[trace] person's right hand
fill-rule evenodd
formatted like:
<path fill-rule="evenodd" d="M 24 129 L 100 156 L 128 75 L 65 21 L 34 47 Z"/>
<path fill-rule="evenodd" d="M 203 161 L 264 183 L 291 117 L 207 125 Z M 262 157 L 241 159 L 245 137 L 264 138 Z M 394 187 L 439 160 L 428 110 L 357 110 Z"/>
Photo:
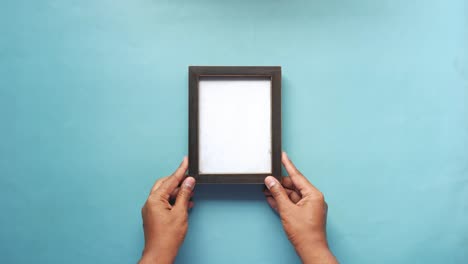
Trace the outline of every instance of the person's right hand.
<path fill-rule="evenodd" d="M 289 177 L 283 177 L 283 187 L 276 178 L 269 176 L 265 178 L 265 184 L 269 190 L 265 190 L 267 201 L 272 208 L 279 213 L 283 226 L 288 238 L 295 248 L 304 263 L 338 263 L 328 247 L 326 236 L 326 226 L 327 206 L 323 194 L 308 181 L 296 168 L 283 151 L 282 162 L 285 168 L 288 173 Z"/>

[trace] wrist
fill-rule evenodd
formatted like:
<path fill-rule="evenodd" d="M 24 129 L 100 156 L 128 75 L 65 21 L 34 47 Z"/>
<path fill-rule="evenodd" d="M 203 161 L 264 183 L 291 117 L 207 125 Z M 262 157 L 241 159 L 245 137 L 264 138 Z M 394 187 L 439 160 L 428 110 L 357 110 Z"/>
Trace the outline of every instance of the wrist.
<path fill-rule="evenodd" d="M 142 257 L 139 262 L 141 264 L 157 263 L 160 264 L 170 264 L 174 263 L 177 253 L 177 251 L 174 252 L 173 250 L 165 249 L 164 250 L 150 249 L 145 247 L 144 251 L 143 252 Z"/>
<path fill-rule="evenodd" d="M 328 249 L 328 243 L 325 234 L 308 234 L 305 236 L 301 236 L 291 237 L 289 238 L 294 247 L 298 253 L 307 252 L 311 251 L 318 250 L 320 251 L 324 249 Z"/>
<path fill-rule="evenodd" d="M 305 241 L 296 246 L 295 248 L 299 256 L 304 264 L 313 263 L 337 263 L 335 258 L 331 252 L 329 248 L 326 240 L 322 240 L 318 241 Z"/>

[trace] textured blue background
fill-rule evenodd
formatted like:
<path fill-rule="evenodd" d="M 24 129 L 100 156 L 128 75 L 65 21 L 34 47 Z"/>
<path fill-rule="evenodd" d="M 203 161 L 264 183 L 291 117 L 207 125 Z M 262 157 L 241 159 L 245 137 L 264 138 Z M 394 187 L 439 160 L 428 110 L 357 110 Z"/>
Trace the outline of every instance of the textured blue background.
<path fill-rule="evenodd" d="M 332 249 L 342 263 L 468 263 L 468 8 L 465 0 L 398 0 L 226 1 L 222 0 L 180 1 L 45 0 L 41 1 L 1 0 L 0 8 L 0 263 L 134 263 L 139 258 L 143 243 L 140 209 L 154 180 L 170 173 L 187 152 L 187 65 L 279 65 L 283 66 L 284 148 L 302 171 L 324 192 L 330 206 L 328 231 Z M 258 186 L 198 186 L 188 234 L 177 263 L 295 263 L 299 261 L 283 233 L 278 217 L 269 209 Z"/>

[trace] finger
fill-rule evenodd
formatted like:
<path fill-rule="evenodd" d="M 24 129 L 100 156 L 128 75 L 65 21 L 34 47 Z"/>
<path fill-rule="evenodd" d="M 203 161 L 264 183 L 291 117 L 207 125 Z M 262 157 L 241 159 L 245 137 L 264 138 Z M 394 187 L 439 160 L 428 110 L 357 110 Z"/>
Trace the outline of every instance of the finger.
<path fill-rule="evenodd" d="M 190 201 L 188 207 L 190 209 L 194 207 L 194 202 L 192 201 Z"/>
<path fill-rule="evenodd" d="M 186 171 L 187 171 L 188 165 L 188 158 L 189 157 L 185 156 L 182 161 L 178 168 L 176 170 L 171 176 L 179 177 L 180 178 L 184 176 Z"/>
<path fill-rule="evenodd" d="M 180 188 L 181 187 L 178 187 L 176 188 L 172 191 L 170 195 L 170 199 L 175 199 L 177 196 L 179 192 Z"/>
<path fill-rule="evenodd" d="M 266 189 L 262 192 L 267 196 L 272 196 L 272 192 L 271 194 L 270 190 Z M 295 190 L 289 189 L 288 188 L 284 188 L 287 194 L 289 195 L 293 192 L 297 192 Z"/>
<path fill-rule="evenodd" d="M 302 198 L 301 194 L 294 190 L 289 189 L 285 188 L 285 190 L 288 195 L 288 196 L 292 202 L 296 204 L 298 202 L 302 199 Z M 272 196 L 271 192 L 268 190 L 264 190 L 263 192 L 268 198 L 268 196 Z"/>
<path fill-rule="evenodd" d="M 279 212 L 288 207 L 292 204 L 285 190 L 278 181 L 277 179 L 271 176 L 269 176 L 265 178 L 265 184 L 271 193 L 273 198 L 274 198 L 278 206 L 277 207 Z"/>
<path fill-rule="evenodd" d="M 192 177 L 187 177 L 182 183 L 176 199 L 175 206 L 176 208 L 180 208 L 186 210 L 189 208 L 189 204 L 191 196 L 191 194 L 195 186 L 195 179 Z"/>
<path fill-rule="evenodd" d="M 179 192 L 180 188 L 181 187 L 177 187 L 177 188 L 173 190 L 173 191 L 170 195 L 170 199 L 175 199 L 177 196 Z M 194 193 L 193 191 L 191 194 L 191 197 L 193 197 Z"/>
<path fill-rule="evenodd" d="M 283 187 L 290 189 L 294 189 L 295 188 L 293 183 L 291 179 L 291 177 L 282 177 L 282 182 L 280 183 L 284 186 Z"/>
<path fill-rule="evenodd" d="M 278 209 L 277 204 L 274 198 L 270 196 L 271 197 L 266 197 L 267 201 L 267 202 L 273 210 L 274 209 L 277 213 L 278 211 Z"/>
<path fill-rule="evenodd" d="M 175 172 L 164 181 L 158 189 L 161 193 L 161 195 L 162 195 L 168 198 L 172 192 L 180 183 L 184 178 L 185 177 L 185 173 L 188 167 L 188 160 L 185 156 L 182 162 Z"/>
<path fill-rule="evenodd" d="M 299 190 L 302 195 L 305 196 L 311 193 L 315 188 L 299 171 L 288 157 L 286 153 L 287 152 L 283 152 L 282 157 L 282 162 L 292 182 L 297 190 Z"/>
<path fill-rule="evenodd" d="M 181 173 L 179 172 L 177 172 L 181 169 L 183 169 L 184 161 L 186 161 L 187 159 L 187 165 L 188 167 L 188 163 L 187 157 L 184 157 L 183 161 L 182 162 L 179 166 L 177 170 L 170 176 L 163 177 L 156 181 L 152 188 L 151 192 L 155 192 L 168 178 L 177 173 Z M 185 174 L 186 169 L 185 169 L 182 174 Z"/>

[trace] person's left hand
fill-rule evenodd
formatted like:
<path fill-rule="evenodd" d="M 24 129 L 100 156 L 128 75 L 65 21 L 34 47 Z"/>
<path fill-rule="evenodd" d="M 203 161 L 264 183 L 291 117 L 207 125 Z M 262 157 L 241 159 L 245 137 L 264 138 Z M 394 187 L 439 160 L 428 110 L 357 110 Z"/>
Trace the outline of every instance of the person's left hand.
<path fill-rule="evenodd" d="M 147 200 L 142 209 L 143 222 L 145 241 L 145 245 L 140 263 L 173 263 L 177 254 L 179 248 L 183 242 L 188 228 L 188 209 L 193 207 L 193 203 L 190 199 L 195 183 L 195 179 L 191 177 L 184 178 L 188 165 L 188 161 L 186 156 L 177 170 L 171 175 L 160 179 L 155 183 Z M 174 203 L 171 202 L 175 199 Z"/>

